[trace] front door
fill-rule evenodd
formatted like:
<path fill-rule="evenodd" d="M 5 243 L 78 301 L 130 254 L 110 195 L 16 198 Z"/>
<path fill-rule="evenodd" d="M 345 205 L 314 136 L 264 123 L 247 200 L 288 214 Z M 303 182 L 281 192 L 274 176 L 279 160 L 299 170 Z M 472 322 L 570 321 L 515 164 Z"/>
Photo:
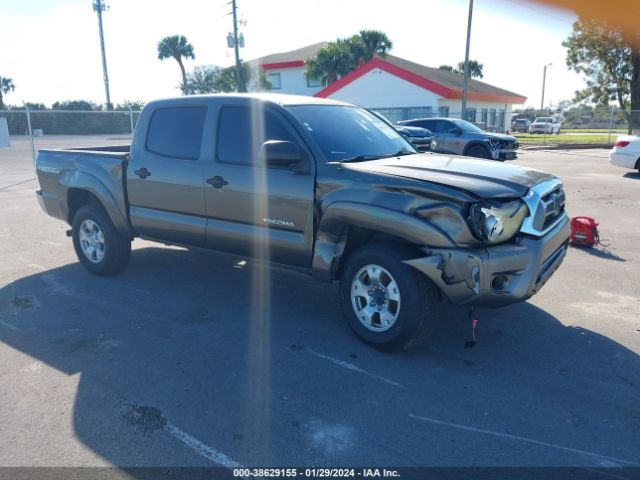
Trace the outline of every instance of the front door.
<path fill-rule="evenodd" d="M 249 105 L 222 105 L 218 113 L 216 149 L 213 160 L 205 166 L 205 199 L 207 220 L 206 231 L 206 243 L 208 247 L 273 262 L 302 267 L 310 267 L 313 243 L 313 221 L 315 165 L 299 137 L 287 119 L 275 109 L 256 103 Z M 306 158 L 304 171 L 263 165 L 257 162 L 259 148 L 266 140 L 282 140 L 297 143 Z"/>

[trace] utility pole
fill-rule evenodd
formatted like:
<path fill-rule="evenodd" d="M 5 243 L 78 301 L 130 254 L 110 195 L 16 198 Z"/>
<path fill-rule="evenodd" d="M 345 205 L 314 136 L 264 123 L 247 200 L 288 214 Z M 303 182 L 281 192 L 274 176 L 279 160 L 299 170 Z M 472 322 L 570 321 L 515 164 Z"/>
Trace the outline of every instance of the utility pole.
<path fill-rule="evenodd" d="M 236 77 L 236 86 L 237 92 L 243 92 L 244 88 L 242 80 L 241 64 L 240 63 L 239 48 L 240 48 L 238 36 L 237 17 L 237 11 L 236 0 L 232 0 L 233 30 L 234 47 L 235 55 Z"/>
<path fill-rule="evenodd" d="M 541 101 L 541 105 L 540 112 L 541 110 L 541 115 L 543 115 L 544 103 L 545 89 L 546 77 L 546 73 L 547 67 L 552 65 L 552 62 L 548 64 L 544 65 L 543 73 L 542 92 Z"/>
<path fill-rule="evenodd" d="M 466 41 L 466 45 L 464 67 L 463 81 L 462 104 L 462 111 L 461 115 L 462 119 L 466 119 L 466 108 L 468 87 L 469 67 L 469 61 L 470 39 L 472 21 L 473 5 L 473 0 L 469 0 L 469 5 L 468 20 Z"/>
<path fill-rule="evenodd" d="M 93 8 L 98 17 L 99 33 L 100 39 L 102 60 L 104 84 L 106 99 L 106 107 L 109 111 L 113 108 L 110 97 L 108 74 L 107 68 L 105 48 L 102 19 L 102 12 L 108 9 L 103 0 L 93 0 Z"/>

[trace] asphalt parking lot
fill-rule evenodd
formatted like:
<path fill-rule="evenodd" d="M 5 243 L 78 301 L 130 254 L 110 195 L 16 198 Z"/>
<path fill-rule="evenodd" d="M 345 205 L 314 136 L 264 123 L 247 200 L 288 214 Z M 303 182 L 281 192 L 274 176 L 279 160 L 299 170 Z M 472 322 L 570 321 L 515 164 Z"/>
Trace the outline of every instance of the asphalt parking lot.
<path fill-rule="evenodd" d="M 465 309 L 442 305 L 442 321 L 427 345 L 399 354 L 382 354 L 359 343 L 342 319 L 335 285 L 319 284 L 300 274 L 265 268 L 219 255 L 208 255 L 136 240 L 130 264 L 120 275 L 104 278 L 90 275 L 78 263 L 64 224 L 45 215 L 38 207 L 27 144 L 0 151 L 0 426 L 0 466 L 213 466 L 429 466 L 584 467 L 589 474 L 607 467 L 640 467 L 640 256 L 638 223 L 640 175 L 608 165 L 605 151 L 523 151 L 516 163 L 552 172 L 565 182 L 569 215 L 591 215 L 599 221 L 603 247 L 591 250 L 571 249 L 562 267 L 537 296 L 525 303 L 497 310 L 481 309 L 475 349 L 462 348 L 470 332 Z"/>

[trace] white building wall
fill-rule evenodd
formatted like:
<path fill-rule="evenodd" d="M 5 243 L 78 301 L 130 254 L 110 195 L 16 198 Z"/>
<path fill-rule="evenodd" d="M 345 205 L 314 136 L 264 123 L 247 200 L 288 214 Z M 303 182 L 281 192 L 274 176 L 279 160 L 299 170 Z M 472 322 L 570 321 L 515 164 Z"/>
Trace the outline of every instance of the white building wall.
<path fill-rule="evenodd" d="M 376 68 L 332 94 L 329 98 L 340 100 L 375 109 L 384 108 L 425 107 L 430 107 L 437 113 L 438 102 L 442 97 L 436 94 L 380 69 Z"/>
<path fill-rule="evenodd" d="M 312 96 L 319 91 L 322 90 L 322 87 L 308 87 L 306 78 L 303 67 L 299 67 L 295 68 L 288 68 L 273 70 L 268 70 L 265 72 L 268 79 L 270 74 L 280 74 L 280 78 L 281 88 L 270 90 L 276 93 L 291 94 Z"/>

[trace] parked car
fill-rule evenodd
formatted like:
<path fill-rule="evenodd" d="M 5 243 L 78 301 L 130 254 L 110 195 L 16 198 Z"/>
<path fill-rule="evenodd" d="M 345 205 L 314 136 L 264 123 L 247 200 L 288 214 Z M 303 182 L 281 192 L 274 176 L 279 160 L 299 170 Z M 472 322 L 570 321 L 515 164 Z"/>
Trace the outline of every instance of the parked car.
<path fill-rule="evenodd" d="M 561 123 L 552 117 L 539 117 L 534 120 L 529 127 L 529 133 L 533 134 L 535 133 L 560 134 Z"/>
<path fill-rule="evenodd" d="M 503 160 L 509 160 L 517 158 L 516 151 L 519 143 L 515 137 L 503 134 L 487 132 L 467 121 L 458 119 L 436 118 L 415 119 L 398 122 L 401 126 L 415 126 L 429 129 L 433 133 L 434 139 L 430 148 L 435 152 L 469 156 L 486 159 Z"/>
<path fill-rule="evenodd" d="M 522 301 L 537 293 L 564 260 L 570 234 L 562 183 L 552 175 L 526 167 L 417 152 L 395 130 L 364 109 L 346 103 L 310 97 L 266 94 L 192 96 L 149 102 L 139 116 L 131 146 L 39 151 L 36 164 L 39 186 L 36 194 L 43 211 L 71 225 L 70 235 L 78 258 L 87 271 L 104 276 L 123 270 L 130 257 L 132 239 L 139 237 L 164 243 L 209 249 L 290 267 L 324 281 L 339 281 L 340 302 L 348 325 L 365 343 L 386 351 L 412 346 L 432 331 L 438 318 L 437 305 L 442 298 L 461 305 L 501 306 Z M 225 281 L 213 270 L 206 282 Z M 311 293 L 301 293 L 298 302 Z"/>
<path fill-rule="evenodd" d="M 529 119 L 523 118 L 519 119 L 514 119 L 512 122 L 511 126 L 511 130 L 512 132 L 516 132 L 527 133 L 532 122 Z"/>
<path fill-rule="evenodd" d="M 419 152 L 425 152 L 431 150 L 431 144 L 433 140 L 433 133 L 427 129 L 418 127 L 395 125 L 390 122 L 384 115 L 374 110 L 368 110 L 381 120 L 386 123 L 397 131 Z"/>
<path fill-rule="evenodd" d="M 612 149 L 609 154 L 609 161 L 612 165 L 629 169 L 636 169 L 640 174 L 640 136 L 623 135 L 618 137 Z"/>

